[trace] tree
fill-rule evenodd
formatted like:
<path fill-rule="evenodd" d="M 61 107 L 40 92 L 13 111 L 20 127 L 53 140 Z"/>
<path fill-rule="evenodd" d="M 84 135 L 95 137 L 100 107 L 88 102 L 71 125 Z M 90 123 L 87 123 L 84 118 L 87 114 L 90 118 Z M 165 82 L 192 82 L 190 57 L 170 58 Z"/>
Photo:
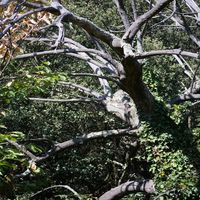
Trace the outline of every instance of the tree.
<path fill-rule="evenodd" d="M 7 134 L 1 134 L 7 145 L 11 145 L 28 158 L 27 170 L 20 174 L 20 178 L 36 171 L 37 166 L 41 165 L 49 159 L 67 149 L 76 147 L 96 139 L 111 137 L 116 138 L 116 147 L 118 142 L 118 137 L 130 135 L 140 141 L 140 146 L 134 146 L 129 139 L 128 143 L 129 149 L 142 151 L 138 158 L 145 161 L 142 168 L 150 163 L 150 169 L 159 186 L 160 195 L 170 194 L 174 198 L 188 198 L 195 194 L 197 196 L 198 190 L 194 183 L 198 181 L 198 176 L 194 173 L 199 173 L 198 159 L 194 159 L 191 155 L 198 156 L 198 142 L 191 133 L 191 129 L 185 121 L 181 119 L 180 112 L 192 108 L 185 106 L 184 102 L 189 101 L 197 103 L 200 98 L 199 90 L 198 65 L 199 53 L 194 53 L 200 46 L 199 40 L 192 28 L 199 26 L 199 7 L 195 1 L 186 1 L 181 2 L 169 0 L 147 1 L 143 2 L 114 0 L 112 3 L 99 1 L 104 9 L 109 5 L 111 14 L 117 9 L 118 15 L 113 23 L 113 27 L 108 25 L 113 20 L 108 18 L 108 24 L 103 24 L 99 18 L 105 13 L 99 13 L 95 23 L 85 17 L 80 16 L 74 12 L 86 15 L 77 2 L 52 0 L 52 2 L 44 1 L 17 1 L 18 3 L 11 1 L 2 1 L 1 40 L 1 78 L 3 85 L 1 89 L 3 103 L 2 116 L 5 109 L 15 109 L 8 106 L 23 103 L 28 97 L 28 102 L 49 102 L 71 104 L 98 104 L 95 108 L 101 110 L 100 106 L 115 117 L 117 128 L 101 130 L 97 129 L 90 132 L 65 141 L 56 140 L 61 142 L 49 144 L 39 153 L 34 153 L 34 144 L 31 148 L 21 142 L 16 140 L 15 136 L 11 137 L 13 132 L 7 138 Z M 159 62 L 160 56 L 170 56 L 163 58 L 167 64 L 176 63 L 171 76 L 183 70 L 187 77 L 181 77 L 181 87 L 175 89 L 179 92 L 184 88 L 183 93 L 168 92 L 171 98 L 170 105 L 174 105 L 174 111 L 171 115 L 166 100 L 159 95 L 165 92 L 153 89 L 162 88 L 162 82 L 152 69 L 146 69 L 154 64 L 150 58 L 155 57 L 155 62 Z M 113 199 L 119 199 L 132 192 L 143 192 L 147 193 L 146 197 L 155 192 L 155 184 L 145 172 L 136 174 L 131 182 L 127 179 L 122 185 L 121 181 L 124 177 L 123 172 L 117 186 L 112 184 L 112 189 L 98 196 L 100 200 Z M 187 178 L 182 181 L 174 180 L 178 185 L 163 185 L 167 177 L 178 179 L 182 176 L 186 166 L 182 162 L 189 162 L 190 166 L 186 174 L 193 173 L 195 178 L 191 181 L 193 190 L 190 194 L 180 192 L 190 185 L 184 182 Z M 75 58 L 72 60 L 68 60 L 71 66 L 67 71 L 62 65 L 65 56 Z M 55 187 L 69 189 L 77 198 L 81 198 L 72 188 L 60 185 L 50 187 L 45 192 Z M 165 33 L 152 31 L 160 25 L 170 27 Z M 34 63 L 30 60 L 41 58 L 41 62 L 33 69 L 27 69 L 26 65 L 30 66 Z M 128 159 L 128 164 L 122 166 L 125 172 L 130 166 L 134 166 L 134 157 Z M 184 145 L 177 146 L 184 137 L 189 144 L 188 148 Z M 32 195 L 32 199 L 39 197 L 44 191 Z M 191 44 L 183 45 L 182 41 L 189 39 Z M 178 32 L 172 34 L 172 27 L 176 27 Z M 179 42 L 172 37 L 179 37 L 184 34 Z M 180 173 L 176 176 L 172 172 L 172 168 L 176 168 L 175 172 Z M 120 25 L 124 26 L 118 30 L 111 30 Z M 96 1 L 88 1 L 89 5 L 95 5 Z M 65 90 L 69 91 L 70 95 L 62 93 Z M 180 154 L 185 161 L 178 159 Z M 56 60 L 52 61 L 51 56 L 55 56 Z M 158 71 L 159 76 L 162 76 L 162 71 Z M 182 68 L 176 69 L 178 63 Z M 163 161 L 169 162 L 160 166 Z M 94 12 L 89 17 L 95 17 Z M 50 68 L 53 63 L 54 71 Z M 22 66 L 17 66 L 18 61 Z M 171 153 L 167 148 L 172 148 Z M 20 139 L 19 133 L 16 137 Z M 85 63 L 89 68 L 85 67 Z M 15 76 L 11 76 L 14 72 Z M 179 104 L 183 104 L 182 108 Z"/>

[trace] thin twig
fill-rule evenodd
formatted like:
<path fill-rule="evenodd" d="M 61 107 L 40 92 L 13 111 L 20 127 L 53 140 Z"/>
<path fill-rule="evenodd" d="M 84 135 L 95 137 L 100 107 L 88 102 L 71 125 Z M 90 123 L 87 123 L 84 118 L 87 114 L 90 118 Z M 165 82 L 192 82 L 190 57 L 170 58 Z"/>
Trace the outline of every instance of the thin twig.
<path fill-rule="evenodd" d="M 45 193 L 49 191 L 50 190 L 59 188 L 63 188 L 68 190 L 74 194 L 79 200 L 83 200 L 82 199 L 78 193 L 73 189 L 69 186 L 67 185 L 55 185 L 51 186 L 39 191 L 30 197 L 30 200 L 37 199 L 38 199 L 39 196 L 43 194 L 41 193 Z"/>

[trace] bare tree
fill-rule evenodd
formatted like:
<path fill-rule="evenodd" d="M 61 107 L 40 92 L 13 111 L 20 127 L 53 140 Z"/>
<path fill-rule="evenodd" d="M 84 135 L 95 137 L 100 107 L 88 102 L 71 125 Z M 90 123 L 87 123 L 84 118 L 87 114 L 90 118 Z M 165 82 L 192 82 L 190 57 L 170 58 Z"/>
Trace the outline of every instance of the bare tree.
<path fill-rule="evenodd" d="M 143 81 L 143 74 L 142 63 L 147 59 L 151 57 L 164 55 L 173 56 L 184 70 L 187 63 L 185 58 L 200 59 L 200 54 L 175 48 L 169 49 L 154 50 L 146 52 L 142 44 L 143 37 L 146 27 L 155 16 L 159 16 L 161 20 L 156 26 L 165 22 L 170 22 L 187 33 L 191 41 L 199 48 L 200 44 L 198 37 L 192 31 L 188 22 L 187 17 L 193 17 L 196 21 L 197 27 L 199 24 L 199 7 L 195 1 L 183 1 L 184 5 L 188 8 L 190 14 L 182 12 L 180 5 L 174 0 L 168 0 L 146 1 L 150 9 L 141 15 L 137 14 L 136 1 L 131 0 L 132 10 L 131 16 L 128 12 L 124 0 L 112 0 L 119 13 L 124 29 L 124 33 L 122 37 L 117 36 L 111 31 L 107 31 L 86 18 L 77 15 L 69 10 L 62 1 L 54 0 L 50 3 L 41 1 L 43 3 L 32 3 L 25 1 L 17 1 L 29 11 L 20 15 L 20 7 L 9 19 L 1 21 L 2 29 L 0 36 L 1 39 L 8 35 L 14 26 L 22 20 L 34 13 L 45 12 L 53 14 L 54 19 L 48 27 L 52 26 L 57 27 L 57 34 L 50 37 L 26 37 L 26 40 L 34 43 L 43 42 L 46 46 L 48 50 L 16 55 L 12 59 L 28 59 L 39 56 L 60 54 L 82 60 L 92 69 L 93 73 L 85 73 L 73 74 L 73 76 L 89 76 L 98 79 L 102 90 L 99 92 L 87 87 L 81 85 L 68 82 L 60 81 L 60 85 L 78 90 L 87 96 L 87 98 L 63 99 L 30 98 L 31 101 L 60 102 L 64 102 L 68 103 L 75 102 L 89 102 L 94 101 L 103 105 L 108 112 L 112 113 L 128 124 L 127 129 L 113 130 L 103 130 L 99 132 L 86 133 L 79 137 L 57 144 L 44 155 L 40 157 L 34 155 L 30 152 L 24 146 L 12 141 L 7 141 L 12 145 L 24 153 L 33 162 L 37 164 L 42 162 L 51 156 L 62 150 L 79 145 L 96 138 L 113 137 L 117 135 L 121 135 L 138 134 L 141 130 L 137 108 L 149 116 L 154 110 L 154 97 Z M 114 199 L 119 199 L 128 193 L 140 191 L 148 193 L 155 193 L 154 184 L 152 180 L 142 180 L 138 182 L 129 181 L 103 194 L 99 199 L 105 200 Z M 191 81 L 190 87 L 185 90 L 182 94 L 171 100 L 171 104 L 178 103 L 189 100 L 196 101 L 200 99 L 200 88 L 199 79 L 196 74 L 188 64 L 185 74 L 190 77 Z M 78 27 L 85 32 L 91 43 L 95 43 L 97 48 L 89 48 L 70 38 L 65 34 L 65 25 L 70 23 Z M 109 81 L 117 83 L 119 87 L 118 91 L 113 91 Z M 10 1 L 1 1 L 1 5 L 5 6 L 9 5 Z M 171 13 L 169 17 L 165 13 L 166 8 Z M 1 69 L 2 73 L 6 66 L 5 64 Z M 134 47 L 135 38 L 138 43 Z M 48 28 L 44 27 L 41 30 Z"/>

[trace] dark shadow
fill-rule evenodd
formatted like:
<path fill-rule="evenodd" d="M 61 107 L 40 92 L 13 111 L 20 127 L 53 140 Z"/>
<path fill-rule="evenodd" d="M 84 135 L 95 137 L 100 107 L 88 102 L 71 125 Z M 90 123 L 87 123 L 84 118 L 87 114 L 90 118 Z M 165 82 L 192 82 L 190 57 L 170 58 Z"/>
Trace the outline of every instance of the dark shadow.
<path fill-rule="evenodd" d="M 196 175 L 198 178 L 198 182 L 196 186 L 198 189 L 198 194 L 195 194 L 195 199 L 199 197 L 200 193 L 200 153 L 197 147 L 197 142 L 195 142 L 194 136 L 191 131 L 188 127 L 186 122 L 185 121 L 179 124 L 176 124 L 168 115 L 169 111 L 162 103 L 156 102 L 155 105 L 155 109 L 154 113 L 150 116 L 146 116 L 142 119 L 147 122 L 153 130 L 151 134 L 154 134 L 154 136 L 158 136 L 158 138 L 161 133 L 166 133 L 167 135 L 172 136 L 172 141 L 169 145 L 169 149 L 177 150 L 181 150 L 185 156 L 189 159 L 189 161 L 194 167 L 196 171 Z M 177 193 L 178 191 L 181 188 L 177 188 Z"/>

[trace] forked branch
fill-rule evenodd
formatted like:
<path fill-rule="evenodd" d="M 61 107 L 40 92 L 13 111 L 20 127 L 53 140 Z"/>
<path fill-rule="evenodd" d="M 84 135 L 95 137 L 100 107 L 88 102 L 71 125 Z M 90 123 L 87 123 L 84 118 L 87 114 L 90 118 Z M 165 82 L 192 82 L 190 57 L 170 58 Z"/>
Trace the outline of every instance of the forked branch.
<path fill-rule="evenodd" d="M 144 24 L 144 23 L 148 22 L 151 18 L 157 14 L 171 2 L 174 0 L 159 0 L 155 6 L 150 10 L 144 14 L 137 18 L 138 19 L 134 22 L 132 24 L 128 30 L 127 30 L 122 39 L 126 41 L 127 41 L 131 42 L 135 36 L 136 34 L 139 30 Z"/>

